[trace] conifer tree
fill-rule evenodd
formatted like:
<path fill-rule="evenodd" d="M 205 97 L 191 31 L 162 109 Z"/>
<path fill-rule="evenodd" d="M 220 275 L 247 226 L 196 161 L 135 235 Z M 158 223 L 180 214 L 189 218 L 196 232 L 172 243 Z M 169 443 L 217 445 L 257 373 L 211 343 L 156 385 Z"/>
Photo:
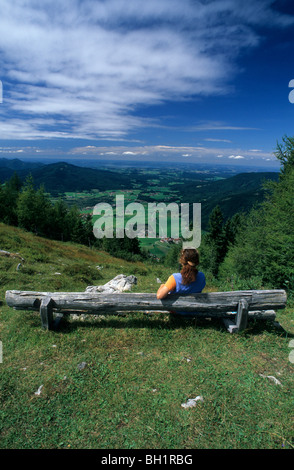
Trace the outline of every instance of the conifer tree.
<path fill-rule="evenodd" d="M 20 179 L 16 172 L 10 179 L 10 180 L 6 181 L 2 188 L 0 194 L 0 220 L 9 225 L 18 225 L 17 214 L 17 202 L 22 184 Z"/>
<path fill-rule="evenodd" d="M 218 204 L 213 210 L 210 215 L 209 220 L 209 231 L 204 238 L 201 251 L 201 258 L 205 267 L 215 276 L 217 276 L 220 264 L 223 260 L 225 256 L 226 252 L 226 241 L 224 227 L 224 220 L 222 212 Z"/>
<path fill-rule="evenodd" d="M 259 207 L 252 210 L 246 219 L 243 229 L 237 234 L 235 244 L 230 248 L 227 256 L 221 268 L 221 273 L 224 277 L 235 273 L 240 277 L 247 280 L 252 277 L 259 277 L 264 284 L 276 288 L 287 288 L 294 290 L 294 181 L 294 139 L 287 139 L 287 144 L 282 155 L 282 146 L 278 146 L 278 150 L 282 164 L 279 181 L 273 184 L 265 200 Z"/>
<path fill-rule="evenodd" d="M 50 231 L 50 225 L 52 205 L 48 196 L 45 192 L 43 185 L 37 190 L 35 190 L 33 176 L 29 175 L 26 180 L 21 192 L 20 192 L 17 203 L 17 209 L 16 209 L 18 220 L 18 224 L 20 227 L 39 235 L 49 235 Z"/>

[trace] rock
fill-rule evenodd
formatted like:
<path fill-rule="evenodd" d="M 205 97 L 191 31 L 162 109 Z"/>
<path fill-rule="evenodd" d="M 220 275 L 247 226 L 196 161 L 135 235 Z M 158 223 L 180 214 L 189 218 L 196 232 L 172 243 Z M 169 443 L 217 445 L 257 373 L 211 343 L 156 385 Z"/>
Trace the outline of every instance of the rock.
<path fill-rule="evenodd" d="M 188 399 L 186 403 L 181 404 L 182 407 L 185 408 L 190 408 L 196 406 L 197 402 L 198 401 L 199 401 L 203 402 L 204 400 L 202 396 L 198 396 L 193 399 Z"/>
<path fill-rule="evenodd" d="M 184 357 L 183 360 L 185 360 L 187 362 L 191 362 L 192 358 L 191 360 L 191 357 Z"/>
<path fill-rule="evenodd" d="M 19 258 L 23 263 L 24 261 L 24 260 L 19 253 L 12 253 L 4 250 L 0 250 L 0 256 L 5 256 L 15 258 Z"/>
<path fill-rule="evenodd" d="M 137 279 L 136 277 L 132 275 L 128 276 L 121 274 L 119 275 L 118 275 L 107 283 L 103 285 L 99 286 L 89 286 L 84 290 L 87 292 L 92 292 L 111 293 L 122 292 L 126 291 L 131 290 L 132 286 L 137 284 Z"/>
<path fill-rule="evenodd" d="M 78 364 L 77 368 L 80 370 L 83 370 L 87 365 L 87 363 L 85 362 L 81 362 L 83 363 Z"/>
<path fill-rule="evenodd" d="M 40 395 L 41 393 L 41 391 L 43 387 L 43 385 L 41 385 L 35 393 L 35 395 Z"/>
<path fill-rule="evenodd" d="M 125 276 L 127 275 L 120 274 L 105 284 L 98 286 L 88 286 L 85 290 L 85 292 L 92 293 L 100 293 L 111 294 L 120 293 L 129 290 L 131 290 L 132 286 L 137 284 L 137 278 L 133 275 Z M 100 321 L 106 318 L 104 315 L 88 314 L 74 314 L 70 316 L 72 320 L 76 320 L 83 321 L 89 319 Z M 124 311 L 119 315 L 125 316 Z"/>
<path fill-rule="evenodd" d="M 273 376 L 267 375 L 267 376 L 262 374 L 258 374 L 261 376 L 259 377 L 266 378 L 267 378 L 272 381 L 277 385 L 282 385 L 280 381 Z"/>

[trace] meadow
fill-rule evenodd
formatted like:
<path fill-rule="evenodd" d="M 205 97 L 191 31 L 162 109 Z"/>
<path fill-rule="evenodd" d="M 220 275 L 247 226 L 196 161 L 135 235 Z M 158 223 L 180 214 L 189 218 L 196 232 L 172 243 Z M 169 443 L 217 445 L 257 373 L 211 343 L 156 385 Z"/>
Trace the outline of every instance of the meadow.
<path fill-rule="evenodd" d="M 5 305 L 5 290 L 83 291 L 87 286 L 104 284 L 118 274 L 135 275 L 138 280 L 133 292 L 157 292 L 157 277 L 164 281 L 172 270 L 161 263 L 141 262 L 132 263 L 80 245 L 46 240 L 19 229 L 0 224 L 0 249 L 20 254 L 24 260 L 20 269 L 16 269 L 20 259 L 0 256 L 0 337 L 3 353 L 1 367 L 0 449 L 293 449 L 293 364 L 289 359 L 290 341 L 294 336 L 294 307 L 290 300 L 285 311 L 277 311 L 277 319 L 283 329 L 277 328 L 273 323 L 251 322 L 243 333 L 230 335 L 219 320 L 187 320 L 176 318 L 164 313 L 149 315 L 137 312 L 123 316 L 87 317 L 83 319 L 65 318 L 57 331 L 45 331 L 41 329 L 39 314 L 35 312 L 15 311 Z M 197 396 L 204 397 L 194 408 L 182 408 L 182 403 Z M 225 290 L 212 278 L 208 278 L 206 291 Z"/>

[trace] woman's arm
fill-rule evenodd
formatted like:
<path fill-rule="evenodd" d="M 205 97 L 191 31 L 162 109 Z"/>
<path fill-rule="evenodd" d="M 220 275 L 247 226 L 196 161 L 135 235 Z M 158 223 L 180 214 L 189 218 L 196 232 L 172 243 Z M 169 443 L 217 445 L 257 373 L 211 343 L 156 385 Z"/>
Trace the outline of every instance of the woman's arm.
<path fill-rule="evenodd" d="M 173 275 L 171 275 L 168 279 L 166 283 L 161 285 L 158 290 L 157 293 L 157 299 L 162 299 L 166 297 L 167 297 L 168 293 L 174 291 L 176 288 L 176 283 L 175 279 Z"/>
<path fill-rule="evenodd" d="M 166 286 L 165 284 L 162 284 L 159 288 L 157 292 L 157 299 L 161 299 L 165 298 L 168 294 L 169 290 Z"/>

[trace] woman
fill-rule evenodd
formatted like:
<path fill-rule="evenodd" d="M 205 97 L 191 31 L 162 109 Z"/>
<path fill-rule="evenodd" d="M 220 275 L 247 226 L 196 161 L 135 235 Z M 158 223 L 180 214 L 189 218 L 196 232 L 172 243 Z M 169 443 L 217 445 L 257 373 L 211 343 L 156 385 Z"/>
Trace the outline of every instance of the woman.
<path fill-rule="evenodd" d="M 182 269 L 180 273 L 173 273 L 168 279 L 166 283 L 161 285 L 157 292 L 157 299 L 164 299 L 170 293 L 182 294 L 201 293 L 206 284 L 205 276 L 203 272 L 198 271 L 197 267 L 199 264 L 199 253 L 197 249 L 188 248 L 181 251 L 180 264 L 182 265 Z M 177 312 L 175 313 L 189 315 L 189 312 Z"/>

